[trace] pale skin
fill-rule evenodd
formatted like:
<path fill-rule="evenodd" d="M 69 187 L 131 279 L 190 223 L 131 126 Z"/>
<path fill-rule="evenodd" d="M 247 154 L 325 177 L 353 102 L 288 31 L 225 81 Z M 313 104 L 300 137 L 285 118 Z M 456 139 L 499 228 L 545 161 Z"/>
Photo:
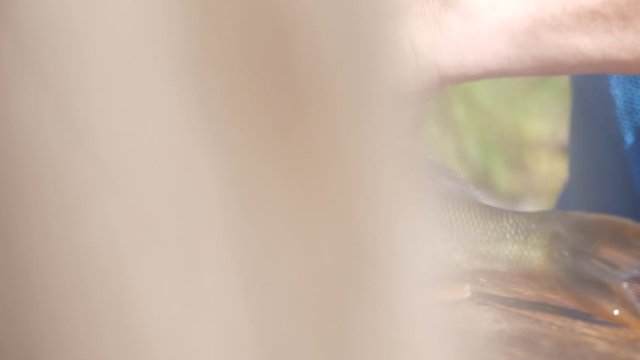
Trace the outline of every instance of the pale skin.
<path fill-rule="evenodd" d="M 425 261 L 424 209 L 414 200 L 423 188 L 413 176 L 419 165 L 408 153 L 402 116 L 383 95 L 388 88 L 375 55 L 387 28 L 372 20 L 378 18 L 375 1 L 236 0 L 232 1 L 171 0 L 54 1 L 7 0 L 0 8 L 0 247 L 0 359 L 249 360 L 400 359 L 451 358 L 447 356 L 424 356 L 437 350 L 447 324 L 440 325 L 424 306 L 424 276 L 438 260 Z"/>
<path fill-rule="evenodd" d="M 465 0 L 443 1 L 425 0 L 413 9 L 410 16 L 410 34 L 418 63 L 432 68 L 429 80 L 443 85 L 492 77 L 563 75 L 598 73 L 640 73 L 640 3 L 634 0 L 549 0 L 527 1 L 501 0 Z"/>

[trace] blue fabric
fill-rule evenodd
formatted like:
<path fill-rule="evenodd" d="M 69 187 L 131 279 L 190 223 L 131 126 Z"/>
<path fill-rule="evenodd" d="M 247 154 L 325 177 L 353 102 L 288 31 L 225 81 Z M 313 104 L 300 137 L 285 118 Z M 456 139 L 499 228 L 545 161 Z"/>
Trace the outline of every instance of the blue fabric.
<path fill-rule="evenodd" d="M 613 75 L 609 77 L 609 85 L 611 94 L 614 101 L 617 120 L 623 140 L 623 146 L 627 162 L 633 178 L 636 198 L 640 200 L 640 76 L 631 76 Z"/>
<path fill-rule="evenodd" d="M 632 82 L 626 77 L 614 77 L 603 75 L 576 76 L 572 80 L 572 90 L 573 98 L 569 148 L 569 178 L 556 206 L 563 210 L 573 210 L 604 213 L 640 220 L 640 203 L 637 189 L 638 179 L 636 170 L 632 171 L 633 164 L 640 164 L 640 152 L 637 148 L 640 137 L 638 122 L 638 115 L 633 116 L 636 100 L 627 100 L 640 92 L 628 89 L 637 86 L 637 77 Z"/>

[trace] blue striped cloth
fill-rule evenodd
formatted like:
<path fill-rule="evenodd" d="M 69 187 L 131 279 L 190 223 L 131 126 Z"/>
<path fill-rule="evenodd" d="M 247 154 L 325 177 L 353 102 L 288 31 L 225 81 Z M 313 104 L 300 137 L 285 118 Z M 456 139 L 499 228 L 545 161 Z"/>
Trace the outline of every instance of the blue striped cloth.
<path fill-rule="evenodd" d="M 624 150 L 628 164 L 633 180 L 636 195 L 640 200 L 640 76 L 633 76 L 613 75 L 608 77 L 610 91 L 614 102 L 615 110 L 618 124 L 622 137 Z"/>

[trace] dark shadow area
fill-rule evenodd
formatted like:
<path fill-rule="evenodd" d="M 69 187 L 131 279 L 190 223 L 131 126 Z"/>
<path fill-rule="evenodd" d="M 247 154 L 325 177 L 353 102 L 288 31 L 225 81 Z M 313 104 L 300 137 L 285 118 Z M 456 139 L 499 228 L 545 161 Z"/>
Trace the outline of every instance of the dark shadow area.
<path fill-rule="evenodd" d="M 572 319 L 608 327 L 621 327 L 620 325 L 611 323 L 597 318 L 588 313 L 582 311 L 561 306 L 554 305 L 538 301 L 527 300 L 505 296 L 476 292 L 471 295 L 471 299 L 480 304 L 496 304 L 511 308 L 536 312 L 540 312 L 548 314 Z"/>

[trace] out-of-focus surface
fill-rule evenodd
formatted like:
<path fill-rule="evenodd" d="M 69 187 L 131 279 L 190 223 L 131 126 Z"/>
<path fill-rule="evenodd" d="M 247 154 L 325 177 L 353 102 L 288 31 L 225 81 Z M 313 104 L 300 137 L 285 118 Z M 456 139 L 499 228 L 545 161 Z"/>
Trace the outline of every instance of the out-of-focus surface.
<path fill-rule="evenodd" d="M 450 358 L 439 351 L 449 325 L 425 305 L 425 275 L 440 270 L 429 250 L 428 231 L 424 226 L 426 204 L 414 201 L 424 187 L 413 176 L 420 164 L 406 152 L 411 117 L 400 114 L 388 89 L 397 88 L 391 67 L 393 10 L 378 1 L 235 0 L 231 1 L 171 0 L 56 1 L 12 0 L 0 5 L 0 204 L 0 358 L 22 360 L 174 360 L 401 359 Z"/>
<path fill-rule="evenodd" d="M 488 80 L 454 86 L 447 89 L 428 107 L 426 138 L 432 152 L 443 162 L 457 170 L 500 205 L 516 209 L 535 209 L 552 207 L 566 179 L 567 173 L 567 158 L 568 126 L 570 106 L 570 87 L 567 77 L 529 78 Z"/>

